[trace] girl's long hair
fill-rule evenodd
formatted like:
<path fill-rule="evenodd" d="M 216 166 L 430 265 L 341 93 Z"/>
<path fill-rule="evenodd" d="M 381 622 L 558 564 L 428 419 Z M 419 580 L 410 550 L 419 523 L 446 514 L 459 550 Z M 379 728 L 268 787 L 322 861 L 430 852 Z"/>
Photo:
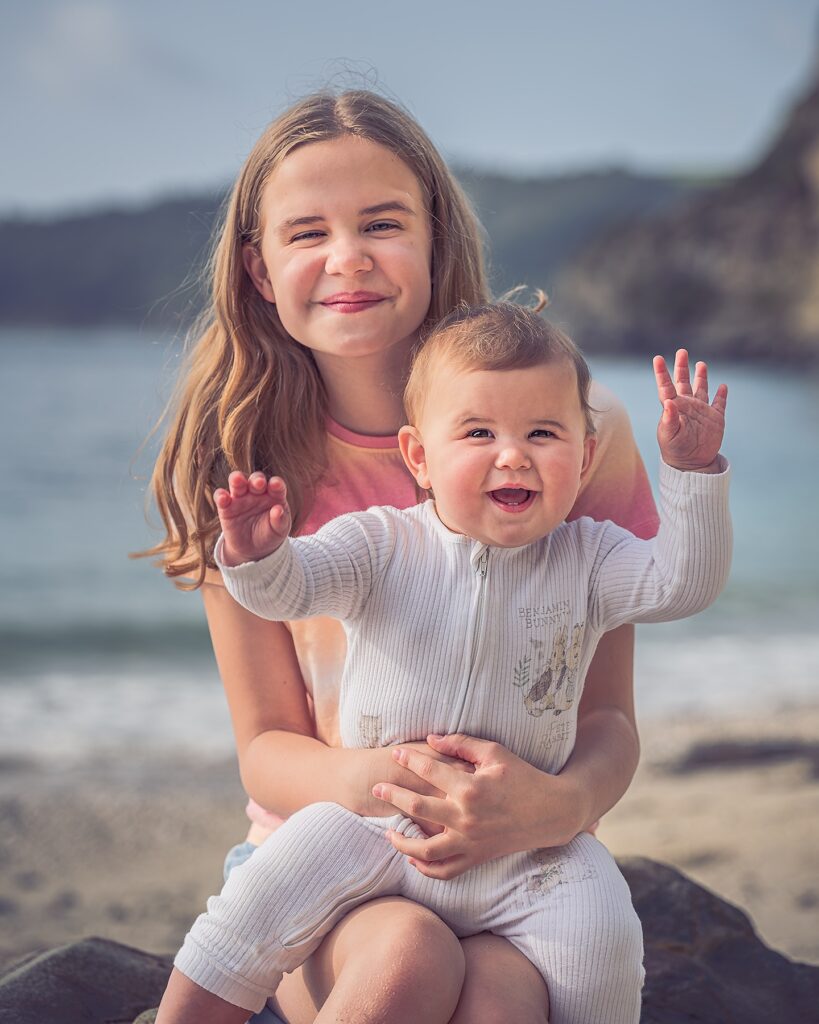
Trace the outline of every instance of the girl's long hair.
<path fill-rule="evenodd" d="M 226 205 L 209 267 L 212 282 L 210 301 L 188 337 L 194 340 L 174 395 L 162 418 L 170 424 L 149 484 L 167 533 L 163 541 L 138 556 L 159 556 L 158 562 L 181 589 L 195 589 L 203 583 L 207 567 L 213 567 L 213 549 L 220 529 L 212 495 L 234 469 L 280 474 L 286 479 L 295 531 L 303 522 L 326 464 L 326 394 L 311 352 L 284 331 L 275 306 L 260 295 L 243 267 L 243 245 L 261 245 L 260 207 L 264 190 L 272 171 L 297 147 L 350 135 L 384 145 L 413 171 L 420 184 L 432 230 L 432 299 L 424 326 L 433 323 L 460 303 L 476 304 L 488 301 L 480 226 L 466 197 L 433 144 L 413 118 L 394 103 L 368 90 L 352 90 L 339 93 L 313 93 L 295 104 L 269 125 L 247 158 Z"/>

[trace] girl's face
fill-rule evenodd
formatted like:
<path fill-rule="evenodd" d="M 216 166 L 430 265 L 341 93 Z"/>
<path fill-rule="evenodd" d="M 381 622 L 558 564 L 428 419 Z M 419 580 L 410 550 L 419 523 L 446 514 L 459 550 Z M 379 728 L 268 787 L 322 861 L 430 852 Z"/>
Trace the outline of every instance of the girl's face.
<path fill-rule="evenodd" d="M 418 180 L 406 164 L 380 144 L 346 135 L 336 140 L 307 144 L 290 153 L 272 173 L 262 197 L 261 214 L 262 235 L 260 247 L 245 246 L 243 262 L 261 296 L 276 305 L 281 322 L 290 335 L 313 351 L 321 370 L 324 360 L 382 355 L 397 346 L 409 348 L 414 343 L 431 301 L 431 231 Z"/>

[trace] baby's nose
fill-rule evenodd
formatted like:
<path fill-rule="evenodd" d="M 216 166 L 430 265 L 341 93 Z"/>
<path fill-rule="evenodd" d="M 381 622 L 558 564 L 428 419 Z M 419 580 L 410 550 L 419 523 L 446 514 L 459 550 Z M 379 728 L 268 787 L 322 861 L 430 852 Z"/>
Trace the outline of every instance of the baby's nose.
<path fill-rule="evenodd" d="M 520 446 L 512 445 L 507 445 L 499 451 L 496 461 L 496 465 L 500 467 L 511 468 L 527 468 L 530 464 L 529 459 L 525 452 Z"/>

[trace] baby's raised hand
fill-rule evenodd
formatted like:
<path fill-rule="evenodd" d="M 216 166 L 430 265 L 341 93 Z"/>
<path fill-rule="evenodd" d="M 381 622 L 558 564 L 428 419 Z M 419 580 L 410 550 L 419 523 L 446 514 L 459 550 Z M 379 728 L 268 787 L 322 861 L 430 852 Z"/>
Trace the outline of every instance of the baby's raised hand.
<path fill-rule="evenodd" d="M 678 469 L 704 472 L 717 471 L 716 459 L 721 446 L 724 432 L 727 385 L 720 385 L 711 404 L 709 405 L 707 368 L 704 362 L 696 362 L 693 385 L 690 380 L 688 353 L 682 349 L 676 352 L 673 382 L 663 357 L 655 355 L 653 363 L 658 392 L 663 411 L 657 432 L 658 441 L 664 462 Z"/>
<path fill-rule="evenodd" d="M 291 517 L 286 498 L 286 485 L 280 477 L 267 478 L 257 471 L 248 477 L 239 471 L 229 474 L 228 489 L 219 488 L 213 494 L 224 538 L 221 558 L 228 567 L 263 558 L 275 551 L 288 536 L 291 526 Z"/>

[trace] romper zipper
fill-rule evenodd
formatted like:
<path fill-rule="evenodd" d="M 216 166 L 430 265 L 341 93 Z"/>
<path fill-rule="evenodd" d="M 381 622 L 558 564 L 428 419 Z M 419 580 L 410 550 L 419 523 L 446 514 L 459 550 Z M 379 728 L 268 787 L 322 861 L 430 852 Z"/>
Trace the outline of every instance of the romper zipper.
<path fill-rule="evenodd" d="M 476 565 L 475 570 L 478 576 L 478 593 L 475 613 L 469 664 L 465 684 L 462 689 L 459 705 L 455 719 L 456 726 L 452 731 L 459 732 L 461 721 L 473 676 L 474 668 L 480 637 L 480 628 L 482 623 L 488 558 L 488 547 L 481 554 Z"/>

